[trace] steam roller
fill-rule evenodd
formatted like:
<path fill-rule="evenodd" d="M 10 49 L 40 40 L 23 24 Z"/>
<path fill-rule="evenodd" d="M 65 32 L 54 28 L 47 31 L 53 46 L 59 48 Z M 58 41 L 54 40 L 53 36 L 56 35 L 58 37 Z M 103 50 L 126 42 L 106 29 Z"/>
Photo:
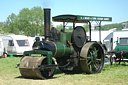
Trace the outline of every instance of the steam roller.
<path fill-rule="evenodd" d="M 43 57 L 38 57 L 34 56 L 36 57 L 29 56 L 25 56 L 22 60 L 20 64 L 20 71 L 21 75 L 27 78 L 37 78 L 44 79 L 52 77 L 55 70 L 55 68 L 50 68 L 52 69 L 46 68 L 44 66 L 43 70 L 41 67 L 40 69 L 40 66 L 47 65 L 47 59 L 46 58 L 42 56 Z M 55 64 L 54 60 L 53 62 L 52 60 L 52 64 Z"/>
<path fill-rule="evenodd" d="M 40 39 L 40 37 L 36 37 L 33 46 L 32 45 L 33 50 L 27 51 L 24 52 L 24 57 L 22 57 L 19 65 L 19 69 L 21 74 L 24 78 L 32 78 L 47 79 L 52 78 L 57 66 L 62 72 L 67 73 L 72 73 L 70 74 L 79 73 L 88 73 L 86 74 L 100 73 L 103 67 L 104 63 L 104 50 L 101 43 L 95 41 L 91 41 L 91 25 L 90 20 L 92 20 L 93 19 L 79 18 L 81 17 L 85 17 L 87 16 L 73 15 L 60 15 L 53 17 L 52 18 L 53 21 L 62 22 L 63 22 L 63 29 L 60 31 L 53 27 L 50 30 L 50 9 L 46 8 L 48 9 L 44 9 L 44 34 L 45 38 L 44 39 Z M 81 26 L 75 26 L 75 23 L 89 23 L 89 28 L 90 36 L 87 37 L 85 29 Z M 64 22 L 73 22 L 73 32 L 66 32 L 65 29 L 67 23 Z M 98 19 L 99 18 L 105 18 L 107 17 L 96 17 L 98 22 Z M 111 18 L 108 17 L 108 22 Z M 101 20 L 101 19 L 99 20 L 100 22 Z"/>

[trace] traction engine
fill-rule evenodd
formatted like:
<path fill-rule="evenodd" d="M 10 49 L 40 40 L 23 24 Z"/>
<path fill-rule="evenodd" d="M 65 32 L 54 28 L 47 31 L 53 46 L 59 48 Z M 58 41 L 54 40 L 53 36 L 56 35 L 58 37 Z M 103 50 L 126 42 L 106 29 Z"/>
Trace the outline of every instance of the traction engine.
<path fill-rule="evenodd" d="M 67 73 L 81 73 L 83 72 L 89 74 L 97 73 L 101 72 L 102 69 L 104 64 L 104 52 L 101 42 L 91 41 L 91 23 L 90 21 L 95 21 L 100 22 L 99 24 L 100 26 L 101 21 L 111 21 L 111 17 L 100 17 L 90 16 L 70 15 L 61 15 L 53 17 L 52 18 L 53 21 L 62 22 L 63 22 L 63 28 L 60 32 L 53 27 L 52 28 L 50 31 L 50 9 L 44 9 L 44 27 L 45 39 L 40 40 L 39 36 L 35 38 L 35 41 L 33 45 L 33 50 L 24 52 L 24 56 L 22 57 L 19 65 L 19 69 L 22 76 L 26 78 L 34 78 L 47 79 L 53 77 L 53 76 L 57 66 L 62 72 Z M 90 36 L 88 37 L 87 37 L 85 29 L 81 26 L 75 26 L 75 23 L 87 23 L 89 24 L 89 28 Z M 73 32 L 65 32 L 66 21 L 67 22 L 72 22 L 73 24 Z"/>

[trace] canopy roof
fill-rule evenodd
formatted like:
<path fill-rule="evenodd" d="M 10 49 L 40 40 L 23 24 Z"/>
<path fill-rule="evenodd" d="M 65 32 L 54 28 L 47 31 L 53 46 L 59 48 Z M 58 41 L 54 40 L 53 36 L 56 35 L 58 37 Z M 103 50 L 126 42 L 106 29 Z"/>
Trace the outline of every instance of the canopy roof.
<path fill-rule="evenodd" d="M 90 21 L 112 21 L 112 17 L 105 17 L 93 16 L 89 16 L 75 15 L 57 15 L 59 16 L 52 17 L 53 22 L 54 21 L 61 22 L 70 22 L 83 23 Z"/>

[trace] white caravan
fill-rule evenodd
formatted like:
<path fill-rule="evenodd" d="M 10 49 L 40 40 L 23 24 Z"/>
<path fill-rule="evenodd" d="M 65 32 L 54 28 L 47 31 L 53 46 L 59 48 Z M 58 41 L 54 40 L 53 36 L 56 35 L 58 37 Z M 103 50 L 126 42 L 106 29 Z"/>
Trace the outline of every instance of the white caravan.
<path fill-rule="evenodd" d="M 9 56 L 11 54 L 16 55 L 23 55 L 24 51 L 32 50 L 32 48 L 29 41 L 27 36 L 21 35 L 0 35 L 0 37 L 3 41 L 3 44 L 4 48 Z"/>
<path fill-rule="evenodd" d="M 104 43 L 108 49 L 108 51 L 114 50 L 117 44 L 117 40 L 118 42 L 119 43 L 124 44 L 128 44 L 128 30 L 122 30 L 120 31 L 115 31 L 111 33 L 104 39 Z"/>
<path fill-rule="evenodd" d="M 99 41 L 100 40 L 99 37 L 99 31 L 91 31 L 91 41 Z M 107 36 L 113 31 L 101 31 L 101 41 L 103 44 L 103 41 L 106 37 Z M 89 32 L 87 32 L 87 36 L 89 36 Z"/>
<path fill-rule="evenodd" d="M 0 57 L 2 57 L 4 52 L 3 43 L 2 39 L 0 37 Z"/>

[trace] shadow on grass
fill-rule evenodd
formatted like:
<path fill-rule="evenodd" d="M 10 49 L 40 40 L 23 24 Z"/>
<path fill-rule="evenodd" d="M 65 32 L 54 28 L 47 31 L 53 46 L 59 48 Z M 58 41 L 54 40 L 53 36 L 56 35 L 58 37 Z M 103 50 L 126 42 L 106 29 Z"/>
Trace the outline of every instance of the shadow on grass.
<path fill-rule="evenodd" d="M 17 79 L 22 79 L 35 80 L 48 80 L 46 79 L 34 78 L 26 78 L 22 76 L 14 77 Z M 51 79 L 55 79 L 59 77 L 51 77 L 53 78 L 48 78 Z"/>
<path fill-rule="evenodd" d="M 22 76 L 14 77 L 17 79 L 27 79 L 38 80 L 42 80 L 44 79 L 32 78 L 26 78 Z M 57 68 L 54 74 L 54 75 L 59 74 L 61 74 L 63 72 L 58 69 Z M 62 76 L 54 77 L 54 76 L 51 78 L 48 79 L 55 79 L 60 77 Z M 48 80 L 46 79 L 45 79 L 43 80 Z"/>
<path fill-rule="evenodd" d="M 19 77 L 14 77 L 17 78 L 24 79 L 24 77 L 22 76 L 17 76 Z"/>

